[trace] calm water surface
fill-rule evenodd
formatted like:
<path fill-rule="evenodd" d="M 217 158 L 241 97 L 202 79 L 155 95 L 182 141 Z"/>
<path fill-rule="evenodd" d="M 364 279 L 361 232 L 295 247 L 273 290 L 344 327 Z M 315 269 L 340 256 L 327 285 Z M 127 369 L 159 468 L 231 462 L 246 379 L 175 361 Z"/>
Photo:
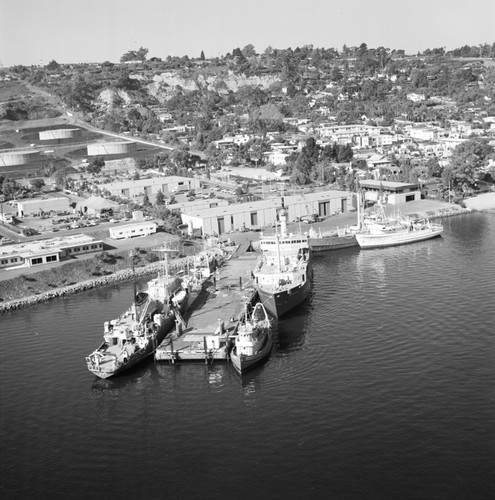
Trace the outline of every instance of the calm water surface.
<path fill-rule="evenodd" d="M 119 315 L 132 299 L 132 283 L 96 290 L 0 317 L 1 456 L 0 496 L 7 499 L 52 498 L 130 499 L 189 498 L 215 499 L 282 498 L 494 498 L 495 485 L 495 215 L 479 213 L 444 220 L 444 237 L 403 247 L 362 251 L 351 248 L 316 257 L 313 294 L 303 307 L 276 325 L 276 344 L 269 362 L 241 378 L 227 365 L 147 363 L 115 379 L 101 381 L 87 371 L 84 359 L 100 342 L 103 322 Z"/>

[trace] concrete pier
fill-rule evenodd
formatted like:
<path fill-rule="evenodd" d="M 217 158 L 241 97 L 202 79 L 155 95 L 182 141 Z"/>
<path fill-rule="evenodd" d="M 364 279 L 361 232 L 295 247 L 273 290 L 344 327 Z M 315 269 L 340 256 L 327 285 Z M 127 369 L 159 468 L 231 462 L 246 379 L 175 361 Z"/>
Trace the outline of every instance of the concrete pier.
<path fill-rule="evenodd" d="M 246 302 L 253 303 L 257 295 L 253 285 L 252 271 L 255 265 L 258 254 L 245 252 L 237 255 L 238 251 L 204 283 L 203 289 L 191 305 L 183 323 L 177 320 L 175 330 L 171 332 L 155 352 L 155 360 L 167 360 L 174 363 L 183 360 L 200 360 L 206 362 L 217 359 L 227 359 L 229 350 L 229 337 L 235 333 L 239 322 L 244 312 Z"/>

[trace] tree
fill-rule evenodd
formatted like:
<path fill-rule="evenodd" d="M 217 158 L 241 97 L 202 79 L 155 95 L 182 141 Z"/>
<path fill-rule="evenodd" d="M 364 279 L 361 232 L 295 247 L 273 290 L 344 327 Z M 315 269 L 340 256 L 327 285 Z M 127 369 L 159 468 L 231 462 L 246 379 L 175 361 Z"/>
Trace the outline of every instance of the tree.
<path fill-rule="evenodd" d="M 96 175 L 100 173 L 102 169 L 105 165 L 104 157 L 98 157 L 92 158 L 88 165 L 87 164 L 86 170 L 88 173 Z"/>
<path fill-rule="evenodd" d="M 330 72 L 330 80 L 336 82 L 342 80 L 342 74 L 340 70 L 337 66 L 333 66 Z"/>
<path fill-rule="evenodd" d="M 143 206 L 146 207 L 150 207 L 151 205 L 147 192 L 145 192 L 143 199 Z"/>
<path fill-rule="evenodd" d="M 163 205 L 165 201 L 165 197 L 162 191 L 160 190 L 158 190 L 155 201 L 155 205 L 160 206 L 158 205 Z"/>
<path fill-rule="evenodd" d="M 60 68 L 60 64 L 58 63 L 54 60 L 52 60 L 46 65 L 46 69 L 49 71 L 56 71 Z"/>
<path fill-rule="evenodd" d="M 200 55 L 200 59 L 201 61 L 205 61 L 205 55 L 203 50 L 202 50 Z"/>
<path fill-rule="evenodd" d="M 147 48 L 141 47 L 136 51 L 132 50 L 131 50 L 122 55 L 119 62 L 134 61 L 145 61 L 147 56 L 148 50 Z"/>
<path fill-rule="evenodd" d="M 66 187 L 67 181 L 67 170 L 64 168 L 57 170 L 53 175 L 54 182 L 57 187 L 58 188 L 63 189 Z"/>
<path fill-rule="evenodd" d="M 254 46 L 251 44 L 247 44 L 242 50 L 242 55 L 246 58 L 252 57 L 256 56 L 256 52 Z"/>
<path fill-rule="evenodd" d="M 15 198 L 20 189 L 20 186 L 13 180 L 12 180 L 5 178 L 2 184 L 2 192 L 6 199 L 11 199 Z"/>
<path fill-rule="evenodd" d="M 40 191 L 45 185 L 44 179 L 36 178 L 30 180 L 30 184 L 34 190 L 35 189 L 36 191 Z"/>
<path fill-rule="evenodd" d="M 475 138 L 466 141 L 458 145 L 453 151 L 450 160 L 450 164 L 453 187 L 459 188 L 464 191 L 466 188 L 471 187 L 475 184 L 480 172 L 480 168 L 485 166 L 487 159 L 495 157 L 494 150 L 487 139 Z M 445 177 L 442 174 L 442 179 Z"/>
<path fill-rule="evenodd" d="M 443 169 L 436 158 L 431 158 L 426 162 L 426 166 L 428 170 L 428 176 L 433 177 L 440 177 L 442 173 Z"/>

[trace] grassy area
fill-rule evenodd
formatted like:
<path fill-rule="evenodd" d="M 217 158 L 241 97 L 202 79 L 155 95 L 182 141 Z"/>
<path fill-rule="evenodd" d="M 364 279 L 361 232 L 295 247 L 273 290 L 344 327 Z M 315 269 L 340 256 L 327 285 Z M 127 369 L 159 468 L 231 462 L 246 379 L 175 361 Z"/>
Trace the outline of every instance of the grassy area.
<path fill-rule="evenodd" d="M 154 249 L 155 247 L 135 247 L 87 255 L 88 258 L 74 259 L 34 273 L 32 268 L 26 269 L 26 272 L 11 279 L 0 280 L 0 302 L 6 302 L 44 293 L 55 289 L 114 274 L 119 271 L 142 268 L 147 265 L 159 261 L 159 254 Z M 174 273 L 174 259 L 194 255 L 202 249 L 202 241 L 187 246 L 183 245 L 178 242 L 170 242 L 167 246 L 175 251 L 170 264 L 170 271 Z"/>
<path fill-rule="evenodd" d="M 151 263 L 158 259 L 155 253 L 145 249 L 135 249 L 133 258 L 128 251 L 96 254 L 93 259 L 77 260 L 63 264 L 31 274 L 25 274 L 9 280 L 0 281 L 0 301 L 7 301 L 19 299 L 27 296 L 39 294 L 61 287 L 93 279 L 102 276 L 109 275 L 121 270 L 135 268 Z"/>
<path fill-rule="evenodd" d="M 26 86 L 19 82 L 15 81 L 11 82 L 3 82 L 0 88 L 0 102 L 3 102 L 15 99 L 24 98 L 32 96 L 32 92 L 28 90 Z"/>

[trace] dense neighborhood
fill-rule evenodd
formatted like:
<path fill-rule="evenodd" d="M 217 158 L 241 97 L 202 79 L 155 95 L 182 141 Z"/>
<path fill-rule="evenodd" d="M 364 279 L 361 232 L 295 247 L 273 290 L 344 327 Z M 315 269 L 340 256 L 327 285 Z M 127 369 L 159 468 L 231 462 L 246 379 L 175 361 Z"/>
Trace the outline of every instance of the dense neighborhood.
<path fill-rule="evenodd" d="M 407 202 L 416 199 L 435 199 L 460 204 L 469 196 L 495 189 L 495 45 L 467 46 L 447 52 L 442 47 L 413 55 L 382 47 L 373 49 L 363 45 L 332 50 L 307 46 L 281 50 L 268 47 L 259 54 L 251 44 L 216 58 L 196 57 L 149 57 L 145 48 L 125 53 L 119 63 L 60 64 L 53 60 L 45 66 L 16 66 L 1 69 L 0 138 L 1 244 L 52 238 L 57 231 L 90 233 L 96 227 L 104 227 L 112 239 L 127 238 L 163 231 L 203 237 L 276 225 L 276 206 L 281 196 L 286 196 L 290 221 L 326 217 L 355 209 L 358 185 L 369 192 L 368 204 L 375 203 L 381 194 Z M 90 241 L 58 243 L 56 253 L 36 250 L 26 265 L 57 261 L 71 254 L 101 250 L 102 232 Z M 3 257 L 0 268 L 20 265 L 22 249 L 16 252 L 15 261 Z M 108 229 L 118 221 L 121 229 Z"/>

